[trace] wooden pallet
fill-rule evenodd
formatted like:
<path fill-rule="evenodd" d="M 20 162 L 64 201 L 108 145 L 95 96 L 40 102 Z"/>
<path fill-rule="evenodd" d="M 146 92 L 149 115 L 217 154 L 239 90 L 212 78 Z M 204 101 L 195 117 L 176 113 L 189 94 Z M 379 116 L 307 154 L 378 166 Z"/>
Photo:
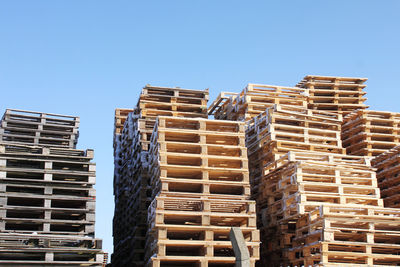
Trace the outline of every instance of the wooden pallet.
<path fill-rule="evenodd" d="M 155 258 L 151 258 L 147 263 L 146 267 L 159 267 L 163 266 L 168 267 L 224 267 L 234 267 L 237 259 L 233 256 L 218 257 L 206 256 L 193 256 L 189 257 L 185 256 L 162 256 Z M 256 267 L 256 259 L 250 259 L 250 267 Z"/>
<path fill-rule="evenodd" d="M 148 116 L 154 116 L 154 118 L 159 115 L 190 117 L 204 117 L 207 113 L 207 105 L 209 94 L 208 89 L 204 90 L 197 90 L 177 88 L 157 87 L 146 85 L 142 90 L 138 100 L 136 113 L 142 118 Z"/>
<path fill-rule="evenodd" d="M 221 92 L 209 107 L 208 110 L 208 114 L 210 115 L 214 115 L 216 119 L 217 118 L 219 119 L 223 119 L 223 117 L 227 115 L 228 105 L 234 100 L 230 99 L 235 97 L 239 94 L 238 93 L 226 92 Z"/>
<path fill-rule="evenodd" d="M 69 248 L 56 248 L 58 249 L 50 248 L 24 248 L 20 249 L 14 248 L 8 248 L 4 249 L 0 248 L 0 264 L 3 266 L 16 266 L 20 267 L 37 266 L 96 266 L 98 267 L 103 266 L 103 260 L 104 262 L 103 253 L 100 249 L 90 249 L 86 248 L 84 249 L 67 247 Z"/>
<path fill-rule="evenodd" d="M 231 93 L 221 93 L 209 108 L 209 114 L 214 116 L 217 119 L 232 120 L 247 121 L 265 111 L 265 109 L 271 107 L 276 104 L 297 106 L 300 107 L 307 107 L 306 99 L 307 95 L 307 90 L 299 88 L 268 85 L 256 84 L 248 84 L 244 90 L 239 94 Z"/>
<path fill-rule="evenodd" d="M 49 150 L 45 149 L 39 150 L 29 147 L 25 147 L 25 152 L 13 152 L 12 149 L 17 148 L 21 148 L 21 146 L 7 146 L 0 146 L 0 180 L 6 183 L 18 183 L 16 182 L 58 184 L 63 185 L 67 184 L 69 186 L 73 185 L 86 187 L 95 183 L 95 164 L 90 161 L 93 156 L 93 151 L 82 151 L 74 150 L 68 155 L 65 150 Z M 30 155 L 29 150 L 37 152 Z M 74 156 L 74 154 L 80 154 L 80 156 Z"/>
<path fill-rule="evenodd" d="M 160 87 L 152 86 L 148 84 L 142 90 L 140 97 L 146 96 L 155 96 L 173 98 L 185 98 L 189 101 L 193 100 L 208 100 L 209 92 L 208 88 L 204 90 L 186 89 L 178 87 L 173 88 L 171 87 Z"/>

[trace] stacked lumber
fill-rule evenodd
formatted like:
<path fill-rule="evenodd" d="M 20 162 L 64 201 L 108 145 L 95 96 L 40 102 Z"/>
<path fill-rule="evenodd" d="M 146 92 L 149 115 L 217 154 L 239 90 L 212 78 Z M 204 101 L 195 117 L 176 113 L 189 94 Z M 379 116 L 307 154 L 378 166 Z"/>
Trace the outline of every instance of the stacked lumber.
<path fill-rule="evenodd" d="M 400 144 L 400 113 L 382 111 L 362 110 L 357 110 L 346 116 L 344 119 L 342 130 L 342 139 L 343 145 L 346 149 L 348 155 L 372 156 L 376 156 L 389 150 Z"/>
<path fill-rule="evenodd" d="M 248 122 L 248 126 L 246 130 L 246 146 L 248 150 L 249 165 L 253 194 L 257 194 L 257 190 L 259 181 L 264 175 L 263 171 L 265 166 L 272 164 L 289 151 L 313 151 L 331 153 L 344 154 L 345 152 L 341 145 L 340 135 L 342 118 L 340 114 L 307 109 L 303 107 L 279 105 L 274 105 Z"/>
<path fill-rule="evenodd" d="M 7 109 L 5 112 L 1 121 L 0 136 L 0 141 L 7 142 L 11 142 L 17 144 L 26 144 L 30 145 L 75 148 L 78 140 L 79 117 L 68 116 L 64 115 L 28 111 L 12 109 Z"/>
<path fill-rule="evenodd" d="M 127 116 L 119 137 L 114 139 L 114 189 L 115 209 L 113 223 L 114 251 L 112 258 L 113 266 L 144 266 L 146 235 L 148 231 L 147 216 L 147 211 L 152 199 L 152 194 L 150 184 L 148 157 L 151 135 L 158 116 L 201 118 L 207 117 L 208 90 L 196 90 L 177 88 L 157 87 L 146 85 L 142 90 L 136 106 Z"/>
<path fill-rule="evenodd" d="M 95 201 L 96 193 L 93 187 L 95 183 L 95 165 L 92 161 L 94 154 L 93 150 L 78 150 L 70 147 L 76 145 L 79 118 L 75 117 L 35 112 L 7 110 L 3 118 L 2 124 L 3 140 L 0 145 L 0 266 L 45 266 L 52 265 L 75 266 L 102 266 L 103 262 L 102 241 L 95 238 Z M 25 137 L 29 133 L 33 134 L 34 138 L 30 139 L 30 144 Z M 10 134 L 14 127 L 19 130 Z"/>
<path fill-rule="evenodd" d="M 368 106 L 363 103 L 367 100 L 364 96 L 367 93 L 362 90 L 367 86 L 364 84 L 367 78 L 337 77 L 325 76 L 307 75 L 295 86 L 298 87 L 308 89 L 308 108 L 312 109 L 332 112 L 336 112 L 344 116 L 358 109 L 366 109 Z"/>
<path fill-rule="evenodd" d="M 214 115 L 214 118 L 222 120 L 247 121 L 265 111 L 265 109 L 276 104 L 303 107 L 307 107 L 307 96 L 308 94 L 306 89 L 299 88 L 257 84 L 248 84 L 242 91 L 240 94 L 224 92 L 220 94 L 208 109 L 209 115 Z"/>
<path fill-rule="evenodd" d="M 385 207 L 400 208 L 400 146 L 398 146 L 372 159 L 372 164 L 375 169 L 376 167 L 378 185 L 380 188 Z"/>
<path fill-rule="evenodd" d="M 246 244 L 249 249 L 251 266 L 255 266 L 255 262 L 259 257 L 259 235 L 256 226 L 256 218 L 255 201 L 249 201 L 250 193 L 247 152 L 245 145 L 245 134 L 244 123 L 236 122 L 159 116 L 152 135 L 149 153 L 150 181 L 153 200 L 148 211 L 148 222 L 149 226 L 146 249 L 147 266 L 233 266 L 236 260 L 233 253 L 232 245 L 229 239 L 229 232 L 232 227 L 236 226 L 240 227 L 245 236 Z"/>

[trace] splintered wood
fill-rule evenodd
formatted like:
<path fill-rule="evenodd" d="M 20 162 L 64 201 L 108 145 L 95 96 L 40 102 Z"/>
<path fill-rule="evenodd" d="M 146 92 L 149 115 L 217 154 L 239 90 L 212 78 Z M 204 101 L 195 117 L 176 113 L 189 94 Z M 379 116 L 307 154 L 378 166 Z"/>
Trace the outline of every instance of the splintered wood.
<path fill-rule="evenodd" d="M 80 150 L 74 149 L 78 136 L 79 118 L 68 116 L 45 113 L 15 110 L 6 110 L 1 125 L 0 158 L 0 266 L 103 266 L 102 240 L 95 238 L 95 209 L 96 193 L 94 187 L 96 176 L 96 165 L 92 161 L 94 154 L 93 150 Z"/>

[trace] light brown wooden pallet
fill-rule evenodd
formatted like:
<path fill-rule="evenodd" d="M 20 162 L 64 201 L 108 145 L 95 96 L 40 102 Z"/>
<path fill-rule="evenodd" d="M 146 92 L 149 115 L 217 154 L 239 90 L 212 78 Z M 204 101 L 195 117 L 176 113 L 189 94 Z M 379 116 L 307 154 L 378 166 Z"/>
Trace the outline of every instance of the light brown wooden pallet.
<path fill-rule="evenodd" d="M 228 98 L 223 94 L 219 96 L 209 108 L 209 114 L 213 114 L 215 118 L 219 119 L 238 120 L 247 121 L 261 113 L 267 108 L 272 106 L 275 104 L 282 104 L 306 107 L 306 97 L 307 93 L 305 89 L 298 88 L 277 86 L 256 84 L 248 84 L 244 90 L 239 94 L 235 96 L 233 93 L 225 93 L 230 96 Z"/>
<path fill-rule="evenodd" d="M 363 141 L 353 145 L 345 148 L 347 149 L 346 150 L 347 154 L 351 155 L 364 156 L 374 157 L 379 155 L 395 147 L 400 144 L 400 143 L 390 142 L 367 141 Z"/>
<path fill-rule="evenodd" d="M 367 78 L 351 77 L 328 76 L 317 75 L 308 75 L 301 79 L 303 80 L 296 85 L 300 86 L 308 82 L 315 83 L 319 83 L 323 85 L 329 85 L 333 83 L 335 83 L 340 86 L 349 87 L 365 87 L 364 83 L 368 80 Z"/>
<path fill-rule="evenodd" d="M 160 258 L 164 257 L 173 256 L 178 253 L 186 258 L 190 258 L 194 257 L 199 256 L 206 258 L 211 257 L 222 258 L 228 256 L 233 257 L 234 255 L 232 247 L 232 244 L 230 240 L 224 241 L 215 241 L 209 240 L 205 241 L 195 240 L 161 240 L 159 239 L 153 248 L 156 254 L 154 258 Z M 253 260 L 257 260 L 259 258 L 258 251 L 259 242 L 245 242 L 249 249 L 250 255 Z"/>
<path fill-rule="evenodd" d="M 146 100 L 142 100 L 138 103 L 138 107 L 142 110 L 153 110 L 151 109 L 170 111 L 184 112 L 197 113 L 202 113 L 204 109 L 207 109 L 206 105 L 199 104 L 185 103 L 181 103 L 175 100 L 170 99 L 172 100 L 168 103 L 164 102 Z"/>
<path fill-rule="evenodd" d="M 302 123 L 308 123 L 310 128 L 333 130 L 340 130 L 340 124 L 342 123 L 342 119 L 341 115 L 336 114 L 322 111 L 312 110 L 303 107 L 299 107 L 283 105 L 274 105 L 258 116 L 248 123 L 249 131 L 254 128 L 258 134 L 263 128 L 272 123 L 291 125 L 295 122 Z"/>
<path fill-rule="evenodd" d="M 368 157 L 345 155 L 341 154 L 327 153 L 323 153 L 304 151 L 291 151 L 286 154 L 275 161 L 269 165 L 265 167 L 265 170 L 271 171 L 280 168 L 289 162 L 300 161 L 306 161 L 312 163 L 320 163 L 324 162 L 328 165 L 339 166 L 345 164 L 345 165 L 354 169 L 364 169 L 368 170 L 371 165 L 371 161 Z"/>
<path fill-rule="evenodd" d="M 234 256 L 219 257 L 213 256 L 215 257 L 207 256 L 189 256 L 191 257 L 185 256 L 160 256 L 156 257 L 152 257 L 147 264 L 146 267 L 159 267 L 163 266 L 168 267 L 185 267 L 189 266 L 198 267 L 234 267 L 236 260 Z M 249 267 L 255 267 L 257 259 L 251 258 Z"/>
<path fill-rule="evenodd" d="M 227 106 L 228 104 L 233 101 L 229 99 L 232 98 L 233 98 L 238 95 L 238 93 L 226 92 L 221 92 L 209 107 L 208 109 L 208 113 L 209 115 L 213 115 L 217 117 L 222 117 L 228 108 Z"/>
<path fill-rule="evenodd" d="M 245 213 L 255 214 L 255 202 L 251 200 L 219 200 L 211 198 L 179 198 L 175 199 L 164 196 L 157 196 L 153 201 L 149 209 L 149 216 L 158 210 L 193 211 L 219 212 L 228 213 Z"/>
<path fill-rule="evenodd" d="M 213 251 L 213 248 L 220 252 L 225 251 L 225 253 L 232 253 L 232 248 L 229 239 L 229 235 L 230 227 L 212 227 L 184 226 L 186 227 L 178 226 L 161 226 L 154 230 L 153 229 L 152 238 L 148 238 L 146 249 L 147 259 L 156 254 L 157 258 L 168 253 L 168 248 L 173 247 L 179 248 L 180 247 L 186 247 L 186 243 L 190 246 L 194 246 L 215 255 Z M 242 227 L 241 229 L 252 256 L 252 258 L 258 258 L 259 236 L 258 230 L 254 228 L 246 228 Z"/>
<path fill-rule="evenodd" d="M 153 195 L 158 194 L 170 196 L 171 195 L 183 197 L 191 197 L 195 198 L 204 197 L 212 197 L 218 199 L 248 199 L 250 196 L 250 187 L 249 183 L 228 182 L 212 181 L 206 181 L 202 180 L 196 181 L 189 179 L 171 179 L 159 178 L 157 183 L 152 185 Z"/>
<path fill-rule="evenodd" d="M 172 198 L 160 196 L 155 198 L 149 208 L 149 217 L 148 219 L 150 228 L 163 225 L 186 225 L 191 220 L 191 225 L 204 226 L 228 227 L 231 226 L 256 227 L 255 214 L 255 205 L 254 201 L 234 200 L 201 199 L 187 198 Z"/>

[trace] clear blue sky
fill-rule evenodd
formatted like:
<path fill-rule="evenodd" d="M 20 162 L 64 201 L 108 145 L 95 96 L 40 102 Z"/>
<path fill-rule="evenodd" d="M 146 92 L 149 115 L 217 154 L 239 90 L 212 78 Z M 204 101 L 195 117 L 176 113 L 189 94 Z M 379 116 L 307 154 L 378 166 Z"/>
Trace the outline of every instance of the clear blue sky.
<path fill-rule="evenodd" d="M 395 111 L 400 112 L 400 84 L 400 0 L 368 1 L 364 0 L 300 1 L 200 1 L 168 0 L 161 1 L 43 0 L 0 0 L 0 113 L 6 108 L 14 108 L 75 115 L 81 116 L 79 148 L 94 148 L 97 165 L 97 236 L 104 239 L 104 249 L 112 253 L 112 235 L 113 199 L 112 190 L 113 170 L 112 139 L 114 107 L 134 107 L 141 88 L 146 84 L 199 89 L 210 88 L 211 100 L 221 91 L 239 91 L 249 82 L 284 85 L 293 85 L 307 74 L 367 77 L 368 104 L 374 109 Z"/>

